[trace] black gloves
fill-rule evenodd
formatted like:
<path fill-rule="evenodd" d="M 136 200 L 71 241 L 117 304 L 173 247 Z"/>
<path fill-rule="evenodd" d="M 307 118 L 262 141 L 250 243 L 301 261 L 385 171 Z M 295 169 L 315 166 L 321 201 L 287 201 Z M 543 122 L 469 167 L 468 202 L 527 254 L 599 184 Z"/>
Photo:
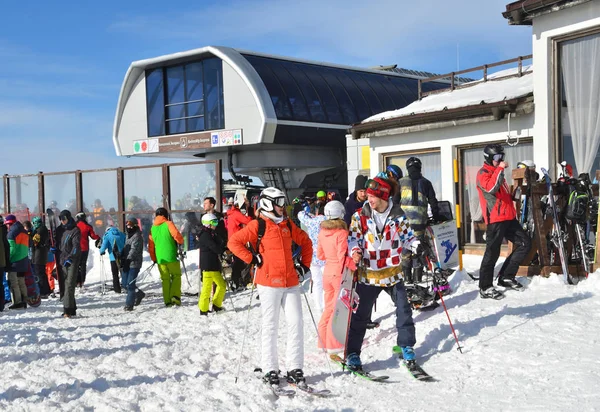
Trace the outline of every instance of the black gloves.
<path fill-rule="evenodd" d="M 300 279 L 303 280 L 306 274 L 310 272 L 310 271 L 309 267 L 306 266 L 301 263 L 297 263 L 295 266 L 297 272 Z"/>
<path fill-rule="evenodd" d="M 252 260 L 251 263 L 260 268 L 262 266 L 263 262 L 262 256 L 258 253 L 254 254 L 253 254 Z"/>
<path fill-rule="evenodd" d="M 96 240 L 95 243 L 96 248 L 100 248 L 101 247 L 102 239 L 103 238 L 100 238 Z"/>

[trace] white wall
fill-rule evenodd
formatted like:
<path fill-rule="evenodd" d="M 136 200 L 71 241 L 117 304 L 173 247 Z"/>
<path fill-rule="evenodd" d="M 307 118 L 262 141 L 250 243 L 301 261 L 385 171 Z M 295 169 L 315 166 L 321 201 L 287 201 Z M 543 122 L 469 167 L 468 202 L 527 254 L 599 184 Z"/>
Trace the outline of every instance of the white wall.
<path fill-rule="evenodd" d="M 533 60 L 535 111 L 534 145 L 536 157 L 535 162 L 542 165 L 554 163 L 553 148 L 553 82 L 554 70 L 552 64 L 553 57 L 552 46 L 553 38 L 574 32 L 600 26 L 600 2 L 592 1 L 586 3 L 538 17 L 533 19 Z"/>
<path fill-rule="evenodd" d="M 505 141 L 508 133 L 507 119 L 498 121 L 486 122 L 443 128 L 384 137 L 370 138 L 371 153 L 370 157 L 371 175 L 375 175 L 380 169 L 381 156 L 388 153 L 420 150 L 427 149 L 440 149 L 442 176 L 442 193 L 437 195 L 439 200 L 448 200 L 455 204 L 454 192 L 453 160 L 455 156 L 455 147 L 459 146 L 496 141 Z M 533 135 L 534 114 L 530 114 L 511 119 L 511 138 L 518 137 L 525 138 Z M 349 180 L 349 185 L 353 186 L 354 179 Z M 538 150 L 534 142 L 534 152 Z M 536 165 L 538 161 L 534 158 Z"/>
<path fill-rule="evenodd" d="M 140 76 L 136 79 L 135 83 L 124 107 L 123 113 L 118 134 L 118 138 L 122 153 L 125 156 L 133 154 L 133 142 L 136 140 L 147 139 L 148 134 L 147 127 L 146 93 L 145 76 L 143 71 Z"/>
<path fill-rule="evenodd" d="M 362 148 L 370 145 L 370 139 L 363 139 L 353 140 L 349 134 L 346 138 L 347 154 L 347 163 L 349 194 L 353 192 L 355 179 L 362 169 Z"/>

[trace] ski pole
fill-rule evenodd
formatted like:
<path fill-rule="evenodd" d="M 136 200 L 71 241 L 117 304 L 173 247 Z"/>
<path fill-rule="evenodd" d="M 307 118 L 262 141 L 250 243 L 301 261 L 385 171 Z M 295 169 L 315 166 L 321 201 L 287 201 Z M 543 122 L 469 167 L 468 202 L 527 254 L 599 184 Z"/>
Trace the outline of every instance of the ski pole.
<path fill-rule="evenodd" d="M 187 282 L 190 289 L 191 289 L 191 284 L 189 280 L 186 266 L 184 260 L 184 254 L 182 251 L 181 247 L 178 248 L 179 253 L 179 257 L 180 257 L 186 279 Z"/>
<path fill-rule="evenodd" d="M 452 322 L 450 317 L 442 295 L 442 293 L 437 281 L 437 278 L 434 276 L 433 280 L 434 286 L 436 290 L 444 308 L 444 310 L 446 314 L 455 340 L 457 344 L 457 349 L 462 355 L 462 349 L 459 342 Z M 439 272 L 439 266 L 437 269 Z"/>
<path fill-rule="evenodd" d="M 244 351 L 246 338 L 247 330 L 249 322 L 250 311 L 252 304 L 252 299 L 255 286 L 253 282 L 251 290 L 249 303 L 247 311 L 247 315 L 245 324 L 244 328 L 243 337 L 239 360 L 235 379 L 235 383 L 237 384 L 240 372 L 241 366 L 242 358 Z"/>
<path fill-rule="evenodd" d="M 321 347 L 322 347 L 324 356 L 325 356 L 326 362 L 330 371 L 330 376 L 334 377 L 332 368 L 329 359 L 325 345 L 322 339 L 318 330 L 318 326 L 317 325 L 307 297 L 303 287 L 300 284 L 299 287 L 305 299 L 308 310 L 310 314 L 311 319 L 317 335 L 317 337 Z"/>

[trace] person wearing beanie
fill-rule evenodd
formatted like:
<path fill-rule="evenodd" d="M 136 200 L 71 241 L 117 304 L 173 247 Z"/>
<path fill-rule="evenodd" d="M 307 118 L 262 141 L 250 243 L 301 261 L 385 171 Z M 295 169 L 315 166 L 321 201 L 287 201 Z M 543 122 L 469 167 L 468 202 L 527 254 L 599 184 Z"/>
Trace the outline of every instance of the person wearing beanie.
<path fill-rule="evenodd" d="M 367 199 L 366 190 L 365 186 L 368 179 L 365 175 L 358 175 L 355 179 L 355 190 L 349 196 L 345 204 L 345 211 L 344 220 L 348 226 L 351 221 L 352 216 L 355 212 L 361 208 Z"/>
<path fill-rule="evenodd" d="M 356 312 L 352 314 L 346 349 L 346 366 L 355 371 L 363 369 L 360 357 L 363 341 L 373 306 L 381 291 L 389 293 L 396 306 L 397 345 L 402 347 L 404 360 L 408 362 L 415 360 L 414 346 L 416 342 L 415 328 L 412 316 L 412 311 L 402 279 L 402 270 L 400 266 L 402 250 L 407 249 L 417 250 L 421 243 L 415 238 L 413 230 L 401 207 L 391 200 L 397 190 L 397 184 L 394 180 L 377 178 L 367 181 L 367 201 L 361 210 L 354 213 L 349 230 L 348 247 L 353 261 L 359 266 L 356 290 L 361 301 Z"/>
<path fill-rule="evenodd" d="M 410 157 L 406 162 L 408 176 L 404 177 L 399 180 L 400 190 L 400 204 L 411 224 L 416 236 L 422 240 L 427 224 L 429 218 L 428 211 L 428 206 L 430 206 L 434 219 L 438 218 L 439 214 L 437 197 L 431 182 L 421 174 L 422 165 L 421 161 L 416 157 Z M 407 250 L 403 255 L 402 264 L 405 282 L 408 283 L 416 283 L 421 282 L 423 271 L 420 261 Z"/>
<path fill-rule="evenodd" d="M 8 309 L 26 309 L 27 305 L 27 290 L 25 282 L 25 274 L 29 269 L 30 263 L 28 255 L 29 253 L 29 238 L 22 224 L 16 219 L 15 215 L 12 214 L 5 217 L 5 224 L 8 228 L 7 238 L 10 250 L 10 266 L 8 272 L 8 279 L 13 297 L 13 304 Z"/>
<path fill-rule="evenodd" d="M 219 236 L 216 230 L 219 224 L 219 220 L 215 214 L 211 213 L 207 213 L 202 216 L 202 224 L 197 240 L 200 251 L 200 268 L 202 275 L 202 287 L 199 298 L 198 305 L 200 311 L 200 315 L 205 316 L 209 313 L 210 297 L 213 290 L 213 283 L 217 285 L 212 301 L 212 308 L 214 312 L 219 312 L 223 310 L 223 302 L 226 290 L 226 283 L 222 275 L 222 266 L 220 257 L 226 248 L 226 241 Z"/>
<path fill-rule="evenodd" d="M 168 212 L 165 208 L 159 207 L 155 213 L 155 218 L 149 238 L 148 248 L 152 261 L 157 263 L 162 281 L 163 300 L 166 307 L 177 306 L 181 306 L 181 270 L 180 263 L 178 259 L 178 245 L 184 245 L 183 237 L 174 224 L 169 218 Z"/>
<path fill-rule="evenodd" d="M 136 281 L 142 265 L 143 257 L 143 237 L 136 218 L 129 218 L 126 223 L 127 239 L 121 254 L 121 258 L 123 274 L 123 284 L 127 291 L 124 310 L 127 311 L 132 311 L 135 304 L 140 302 L 145 295 L 141 290 L 137 291 Z"/>
<path fill-rule="evenodd" d="M 50 287 L 46 273 L 46 265 L 48 257 L 48 253 L 50 248 L 50 241 L 48 228 L 44 224 L 40 216 L 35 216 L 32 220 L 33 231 L 32 240 L 32 268 L 39 285 L 41 298 L 47 298 L 53 291 Z"/>
<path fill-rule="evenodd" d="M 77 308 L 75 298 L 75 291 L 77 283 L 78 267 L 81 256 L 81 233 L 69 210 L 64 210 L 59 214 L 59 219 L 63 228 L 60 239 L 60 243 L 57 239 L 57 244 L 60 254 L 60 261 L 56 262 L 62 267 L 62 272 L 64 275 L 64 289 L 63 304 L 64 310 L 62 316 L 65 318 L 70 318 L 76 315 Z"/>

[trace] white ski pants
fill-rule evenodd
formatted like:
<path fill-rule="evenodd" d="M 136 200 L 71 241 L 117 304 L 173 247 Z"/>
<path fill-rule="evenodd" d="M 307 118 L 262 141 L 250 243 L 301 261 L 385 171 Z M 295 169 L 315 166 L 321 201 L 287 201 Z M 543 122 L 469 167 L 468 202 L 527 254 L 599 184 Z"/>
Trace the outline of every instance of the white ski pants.
<path fill-rule="evenodd" d="M 258 292 L 260 297 L 262 317 L 262 334 L 261 365 L 263 372 L 276 371 L 280 370 L 278 359 L 278 334 L 280 312 L 283 308 L 287 330 L 286 359 L 286 370 L 303 369 L 304 354 L 303 329 L 303 323 L 300 286 L 296 286 L 288 288 L 276 288 L 257 285 Z"/>
<path fill-rule="evenodd" d="M 313 299 L 315 307 L 315 317 L 317 322 L 318 322 L 323 312 L 324 308 L 324 301 L 323 278 L 323 266 L 320 266 L 311 264 L 310 269 L 312 284 L 312 289 Z"/>

